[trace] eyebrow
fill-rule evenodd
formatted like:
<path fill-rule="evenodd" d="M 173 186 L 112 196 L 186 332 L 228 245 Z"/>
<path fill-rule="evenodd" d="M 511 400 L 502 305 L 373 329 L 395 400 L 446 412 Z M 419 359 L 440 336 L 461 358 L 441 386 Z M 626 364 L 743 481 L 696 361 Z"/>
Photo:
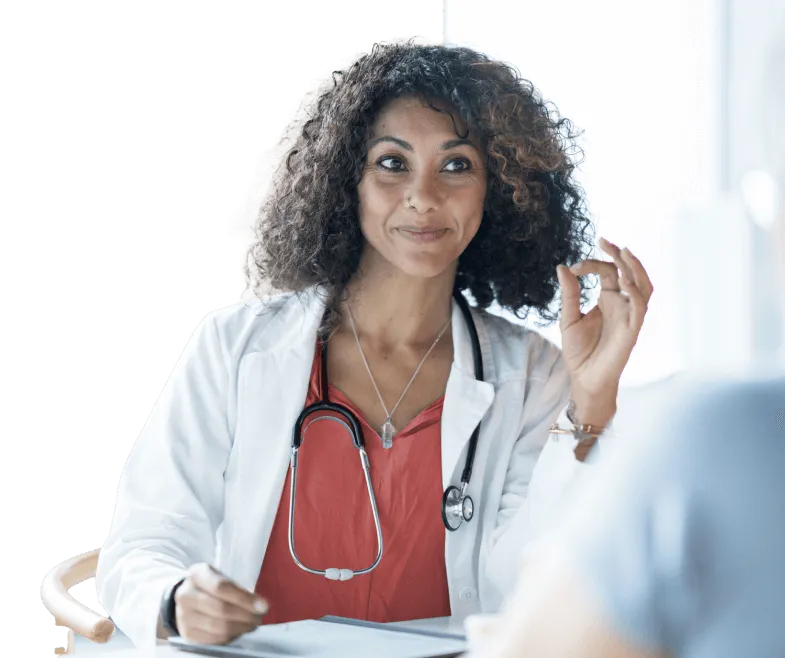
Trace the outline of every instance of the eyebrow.
<path fill-rule="evenodd" d="M 369 151 L 378 144 L 382 142 L 390 142 L 395 144 L 405 150 L 412 152 L 414 151 L 413 147 L 407 142 L 399 138 L 387 135 L 372 139 L 369 143 L 367 147 Z M 439 148 L 443 151 L 455 148 L 464 145 L 469 146 L 477 150 L 476 145 L 466 138 L 455 138 L 442 143 Z"/>

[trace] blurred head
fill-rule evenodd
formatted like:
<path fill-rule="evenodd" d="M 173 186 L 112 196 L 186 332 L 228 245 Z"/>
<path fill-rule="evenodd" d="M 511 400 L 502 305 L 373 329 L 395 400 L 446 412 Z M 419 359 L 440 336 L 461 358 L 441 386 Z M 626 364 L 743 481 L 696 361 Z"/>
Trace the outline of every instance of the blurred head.
<path fill-rule="evenodd" d="M 570 123 L 542 98 L 533 85 L 508 66 L 467 48 L 400 43 L 376 46 L 344 71 L 334 72 L 332 83 L 322 90 L 296 127 L 295 137 L 259 215 L 247 272 L 257 294 L 267 285 L 279 290 L 298 290 L 320 284 L 336 306 L 361 263 L 390 267 L 410 277 L 456 276 L 456 288 L 469 291 L 482 308 L 495 302 L 520 316 L 534 308 L 547 320 L 558 315 L 550 306 L 557 289 L 556 264 L 573 264 L 589 253 L 594 242 L 581 188 L 574 182 L 575 156 L 580 155 Z"/>

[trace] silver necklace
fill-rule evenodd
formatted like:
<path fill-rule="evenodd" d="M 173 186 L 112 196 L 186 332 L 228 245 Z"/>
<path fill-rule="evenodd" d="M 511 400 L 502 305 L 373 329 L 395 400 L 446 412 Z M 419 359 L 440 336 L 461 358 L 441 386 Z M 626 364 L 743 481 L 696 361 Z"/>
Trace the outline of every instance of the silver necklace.
<path fill-rule="evenodd" d="M 450 324 L 451 320 L 449 318 L 430 347 L 425 354 L 392 410 L 388 410 L 374 378 L 361 345 L 351 310 L 347 305 L 348 314 L 356 342 L 362 359 L 385 414 L 385 420 L 381 427 L 381 434 L 382 444 L 384 448 L 388 449 L 392 447 L 392 440 L 397 431 L 393 424 L 391 419 L 400 404 L 417 376 L 429 355 L 443 335 Z"/>

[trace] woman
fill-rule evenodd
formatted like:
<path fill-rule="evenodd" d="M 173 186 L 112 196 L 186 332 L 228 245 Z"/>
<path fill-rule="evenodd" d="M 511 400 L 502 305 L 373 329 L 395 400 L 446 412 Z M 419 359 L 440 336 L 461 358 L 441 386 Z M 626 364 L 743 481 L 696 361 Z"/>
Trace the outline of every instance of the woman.
<path fill-rule="evenodd" d="M 598 432 L 614 415 L 619 378 L 637 338 L 652 289 L 644 268 L 630 252 L 603 243 L 614 263 L 581 259 L 590 249 L 590 234 L 581 191 L 572 178 L 570 125 L 550 111 L 531 85 L 506 66 L 466 48 L 397 44 L 377 48 L 357 61 L 320 95 L 289 153 L 260 216 L 248 276 L 262 301 L 212 312 L 197 329 L 136 444 L 122 476 L 111 534 L 102 550 L 97 577 L 100 599 L 118 625 L 138 645 L 173 632 L 203 643 L 223 643 L 257 626 L 269 601 L 268 622 L 334 614 L 386 621 L 495 610 L 508 590 L 520 549 L 531 537 Z M 368 487 L 354 443 L 340 422 L 303 424 L 304 441 L 296 459 L 290 457 L 293 429 L 305 407 L 322 399 L 354 412 L 370 464 Z M 493 303 L 519 314 L 533 308 L 549 319 L 557 285 L 561 285 L 563 353 L 536 334 L 481 310 Z M 475 455 L 462 527 L 447 533 L 442 513 L 444 489 L 461 485 L 468 456 Z M 582 315 L 580 275 L 599 274 L 602 288 L 597 308 Z M 548 436 L 556 417 L 564 429 L 578 422 L 587 440 L 574 452 L 575 440 Z M 467 320 L 454 293 L 470 292 L 477 305 Z M 293 462 L 298 462 L 295 514 L 289 514 Z M 471 333 L 476 331 L 483 376 L 475 368 Z M 260 293 L 265 284 L 284 293 L 269 300 Z M 370 501 L 374 492 L 382 542 Z M 470 437 L 482 420 L 476 443 Z"/>

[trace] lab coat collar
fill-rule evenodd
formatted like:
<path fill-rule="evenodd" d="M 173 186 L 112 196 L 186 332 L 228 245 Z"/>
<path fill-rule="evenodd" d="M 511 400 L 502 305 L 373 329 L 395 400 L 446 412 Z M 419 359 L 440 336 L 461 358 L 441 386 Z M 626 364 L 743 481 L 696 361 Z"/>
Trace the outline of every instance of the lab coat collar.
<path fill-rule="evenodd" d="M 476 310 L 472 308 L 472 315 L 478 334 L 482 357 L 485 382 L 475 379 L 473 355 L 469 330 L 458 304 L 453 299 L 451 320 L 454 354 L 453 363 L 447 383 L 442 415 L 442 466 L 443 486 L 458 485 L 465 461 L 465 452 L 472 432 L 488 411 L 494 399 L 494 385 L 487 380 L 494 377 L 495 367 L 493 361 L 486 327 L 483 318 Z"/>
<path fill-rule="evenodd" d="M 258 306 L 260 310 L 259 315 L 272 314 L 263 333 L 258 338 L 254 351 L 279 353 L 293 349 L 303 354 L 314 348 L 317 333 L 326 309 L 326 294 L 321 287 L 311 287 L 302 291 L 289 293 L 277 299 L 263 299 Z"/>

